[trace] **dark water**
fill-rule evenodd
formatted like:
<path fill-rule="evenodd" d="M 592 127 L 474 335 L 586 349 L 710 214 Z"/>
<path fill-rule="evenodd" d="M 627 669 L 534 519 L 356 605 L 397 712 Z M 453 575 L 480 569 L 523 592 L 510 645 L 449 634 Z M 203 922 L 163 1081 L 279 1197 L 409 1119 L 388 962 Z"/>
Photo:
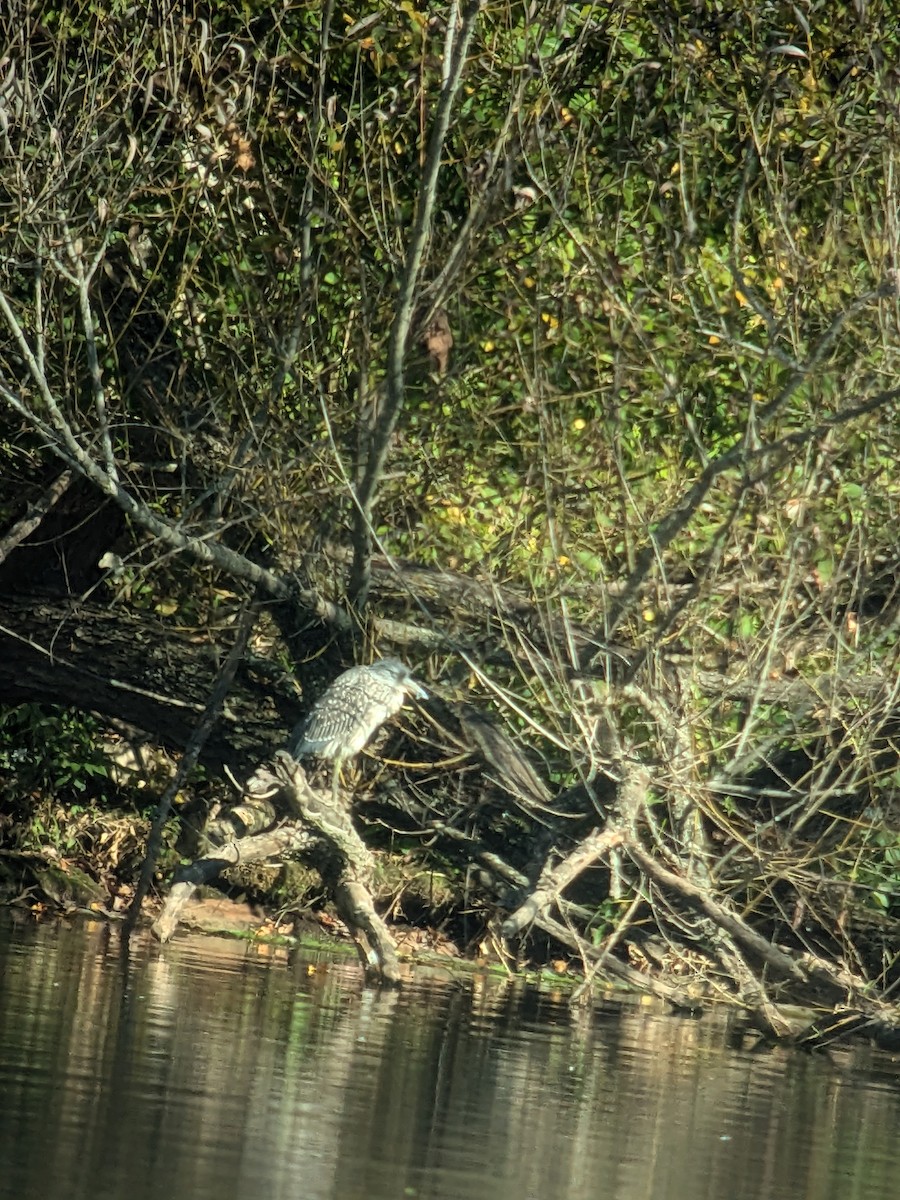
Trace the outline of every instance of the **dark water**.
<path fill-rule="evenodd" d="M 572 1018 L 562 996 L 482 977 L 455 983 L 433 975 L 391 994 L 365 990 L 354 961 L 298 958 L 222 940 L 189 936 L 162 950 L 141 934 L 125 957 L 119 931 L 98 923 L 40 926 L 0 913 L 0 1197 L 27 1200 L 155 1200 L 458 1198 L 462 1200 L 639 1200 L 798 1200 L 889 1200 L 900 1195 L 900 1064 L 865 1047 L 819 1056 L 732 1048 L 726 1019 L 683 1020 L 640 1005 L 615 1010 L 609 1003 Z"/>

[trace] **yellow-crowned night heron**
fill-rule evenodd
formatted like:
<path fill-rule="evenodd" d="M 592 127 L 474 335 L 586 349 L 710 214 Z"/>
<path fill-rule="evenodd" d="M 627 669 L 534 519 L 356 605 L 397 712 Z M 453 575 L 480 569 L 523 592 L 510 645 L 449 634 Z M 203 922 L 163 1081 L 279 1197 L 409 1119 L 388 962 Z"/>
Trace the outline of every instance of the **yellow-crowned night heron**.
<path fill-rule="evenodd" d="M 426 700 L 428 693 L 412 676 L 410 669 L 398 659 L 382 659 L 370 665 L 350 668 L 335 679 L 315 704 L 307 717 L 294 728 L 287 744 L 288 752 L 298 760 L 306 756 L 333 760 L 332 799 L 336 803 L 338 778 L 342 764 L 360 751 L 379 727 L 402 707 L 407 695 Z"/>

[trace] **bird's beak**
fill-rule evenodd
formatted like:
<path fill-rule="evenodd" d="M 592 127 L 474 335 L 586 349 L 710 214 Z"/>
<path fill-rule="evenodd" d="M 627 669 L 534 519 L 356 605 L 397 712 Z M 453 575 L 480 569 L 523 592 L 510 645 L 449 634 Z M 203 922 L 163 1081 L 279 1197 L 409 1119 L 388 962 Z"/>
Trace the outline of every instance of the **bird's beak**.
<path fill-rule="evenodd" d="M 429 698 L 429 694 L 426 689 L 413 680 L 409 680 L 408 685 L 410 692 L 416 699 L 425 700 Z"/>

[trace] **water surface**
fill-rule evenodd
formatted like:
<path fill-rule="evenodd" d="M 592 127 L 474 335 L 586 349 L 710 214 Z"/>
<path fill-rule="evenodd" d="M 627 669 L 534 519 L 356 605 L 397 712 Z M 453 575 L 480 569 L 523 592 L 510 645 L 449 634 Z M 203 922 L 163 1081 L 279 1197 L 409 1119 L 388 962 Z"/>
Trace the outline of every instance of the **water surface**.
<path fill-rule="evenodd" d="M 0 1197 L 18 1200 L 358 1200 L 417 1197 L 433 1200 L 705 1200 L 882 1199 L 900 1195 L 897 1146 L 900 1127 L 900 1065 L 868 1046 L 816 1055 L 738 1045 L 725 1016 L 687 1020 L 641 1004 L 602 1003 L 573 1017 L 562 994 L 480 975 L 460 981 L 426 972 L 399 992 L 365 989 L 355 959 L 278 952 L 190 934 L 161 949 L 142 933 L 125 946 L 120 929 L 96 922 L 41 924 L 0 912 Z"/>

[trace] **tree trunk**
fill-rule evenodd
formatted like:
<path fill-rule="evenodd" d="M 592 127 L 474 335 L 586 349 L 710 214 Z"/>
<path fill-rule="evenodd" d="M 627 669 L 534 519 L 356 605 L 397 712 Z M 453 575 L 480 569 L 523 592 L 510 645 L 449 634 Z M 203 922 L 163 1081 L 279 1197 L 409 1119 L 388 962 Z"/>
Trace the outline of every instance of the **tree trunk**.
<path fill-rule="evenodd" d="M 149 618 L 136 618 L 121 611 L 74 601 L 2 596 L 0 602 L 0 703 L 11 705 L 28 702 L 68 706 L 137 728 L 170 749 L 182 749 L 204 710 L 218 666 L 216 650 L 207 643 L 198 643 Z M 277 689 L 269 679 L 259 680 L 244 666 L 221 719 L 208 740 L 202 759 L 208 763 L 229 763 L 233 770 L 244 770 L 281 745 L 301 710 L 284 697 L 283 715 L 276 707 Z"/>

